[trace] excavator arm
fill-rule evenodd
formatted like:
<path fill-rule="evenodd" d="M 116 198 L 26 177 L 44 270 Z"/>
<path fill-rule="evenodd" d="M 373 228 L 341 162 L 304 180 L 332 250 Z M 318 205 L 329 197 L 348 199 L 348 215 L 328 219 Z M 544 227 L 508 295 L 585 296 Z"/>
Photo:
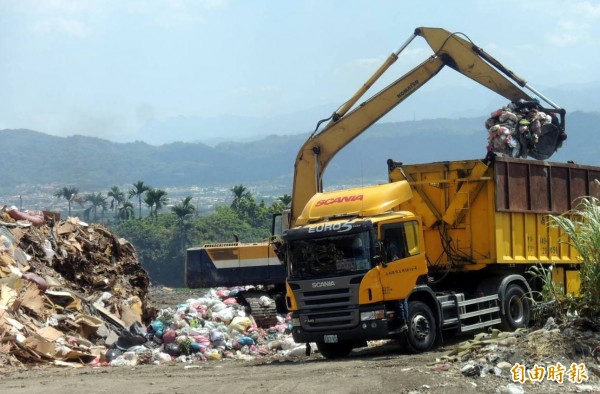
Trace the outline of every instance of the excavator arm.
<path fill-rule="evenodd" d="M 328 164 L 337 153 L 379 119 L 424 85 L 444 67 L 448 66 L 510 100 L 515 102 L 520 100 L 531 101 L 531 97 L 520 88 L 526 88 L 548 103 L 554 109 L 543 111 L 561 114 L 560 131 L 564 132 L 564 111 L 527 86 L 526 82 L 507 69 L 481 49 L 459 36 L 437 28 L 417 28 L 414 33 L 396 52 L 392 53 L 373 75 L 364 83 L 356 93 L 333 114 L 328 124 L 319 132 L 315 131 L 299 150 L 296 160 L 293 184 L 291 211 L 287 225 L 294 226 L 305 205 L 315 193 L 322 191 L 322 176 Z M 191 288 L 259 284 L 269 286 L 270 295 L 280 293 L 285 289 L 286 268 L 278 251 L 280 245 L 274 237 L 266 242 L 246 244 L 240 242 L 206 245 L 201 248 L 189 248 L 186 254 L 186 284 Z M 399 55 L 418 35 L 425 38 L 435 53 L 419 65 L 359 105 L 355 105 L 367 91 L 397 59 Z M 263 316 L 265 320 L 272 311 L 256 305 L 259 294 L 239 294 L 255 317 Z M 551 146 L 550 155 L 557 147 Z M 446 218 L 449 222 L 455 218 Z"/>
<path fill-rule="evenodd" d="M 301 148 L 296 159 L 290 219 L 292 225 L 310 198 L 316 193 L 322 191 L 322 175 L 327 165 L 338 152 L 384 115 L 405 99 L 440 71 L 444 65 L 441 58 L 431 57 L 373 97 L 337 121 L 332 121 L 325 129 L 308 140 Z"/>
<path fill-rule="evenodd" d="M 395 52 L 390 55 L 384 63 L 354 95 L 332 115 L 331 120 L 322 131 L 313 133 L 299 150 L 295 164 L 290 220 L 291 227 L 313 194 L 323 191 L 322 178 L 324 171 L 328 164 L 338 152 L 396 106 L 416 91 L 438 73 L 444 66 L 448 66 L 513 102 L 523 101 L 530 102 L 535 100 L 521 88 L 526 88 L 552 107 L 543 111 L 560 114 L 559 132 L 551 133 L 554 140 L 544 146 L 549 146 L 543 154 L 544 159 L 550 156 L 559 146 L 558 138 L 566 138 L 564 132 L 564 120 L 565 110 L 560 108 L 531 87 L 523 80 L 483 50 L 464 38 L 440 28 L 428 28 L 422 27 L 416 29 L 413 35 Z M 418 36 L 423 36 L 435 53 L 419 65 L 352 110 L 348 112 L 375 82 L 397 59 L 399 54 Z"/>

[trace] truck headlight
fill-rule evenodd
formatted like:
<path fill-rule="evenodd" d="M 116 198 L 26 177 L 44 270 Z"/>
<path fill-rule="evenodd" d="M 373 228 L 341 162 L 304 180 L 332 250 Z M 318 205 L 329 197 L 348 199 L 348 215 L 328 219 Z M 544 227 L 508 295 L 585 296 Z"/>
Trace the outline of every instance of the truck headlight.
<path fill-rule="evenodd" d="M 291 321 L 293 327 L 297 327 L 301 326 L 300 321 L 300 319 L 298 318 L 292 318 Z"/>
<path fill-rule="evenodd" d="M 362 321 L 366 321 L 379 319 L 383 319 L 384 317 L 384 311 L 383 309 L 381 310 L 369 311 L 360 313 L 360 320 Z"/>

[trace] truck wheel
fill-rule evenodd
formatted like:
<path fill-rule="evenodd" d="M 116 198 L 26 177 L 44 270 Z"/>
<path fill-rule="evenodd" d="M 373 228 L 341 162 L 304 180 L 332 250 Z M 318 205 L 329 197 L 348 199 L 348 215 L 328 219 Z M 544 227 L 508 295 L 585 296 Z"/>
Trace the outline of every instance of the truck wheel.
<path fill-rule="evenodd" d="M 429 350 L 434 346 L 436 335 L 436 323 L 432 312 L 428 305 L 419 301 L 409 302 L 409 310 L 408 329 L 406 333 L 406 343 L 408 350 L 414 353 L 421 353 Z"/>
<path fill-rule="evenodd" d="M 351 352 L 353 347 L 351 342 L 342 342 L 334 344 L 321 342 L 317 342 L 317 347 L 319 351 L 325 358 L 329 359 L 333 359 L 342 358 L 346 356 Z"/>
<path fill-rule="evenodd" d="M 500 328 L 506 331 L 513 331 L 517 329 L 526 327 L 529 322 L 530 316 L 530 304 L 525 291 L 522 287 L 516 284 L 510 284 L 507 288 L 501 301 L 505 312 L 501 319 L 502 321 Z"/>

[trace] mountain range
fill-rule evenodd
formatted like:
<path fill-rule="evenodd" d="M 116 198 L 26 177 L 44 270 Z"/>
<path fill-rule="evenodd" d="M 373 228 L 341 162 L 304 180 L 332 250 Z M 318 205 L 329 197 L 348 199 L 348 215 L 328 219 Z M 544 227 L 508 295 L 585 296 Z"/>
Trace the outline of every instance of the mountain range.
<path fill-rule="evenodd" d="M 180 115 L 161 119 L 150 118 L 134 133 L 112 133 L 108 139 L 117 142 L 132 142 L 138 140 L 157 146 L 177 141 L 184 142 L 199 142 L 211 146 L 215 146 L 222 142 L 231 141 L 245 142 L 258 140 L 273 134 L 283 135 L 307 133 L 313 130 L 318 120 L 330 116 L 340 103 L 328 103 L 297 111 L 292 111 L 268 117 L 232 115 L 210 116 L 209 117 Z M 445 119 L 476 118 L 489 113 L 507 104 L 506 99 L 478 84 L 438 86 L 433 83 L 425 86 L 387 114 L 381 121 L 386 122 L 410 121 L 441 118 Z M 543 87 L 544 94 L 551 99 L 557 97 L 561 99 L 555 105 L 569 109 L 569 114 L 576 111 L 593 112 L 600 108 L 600 97 L 597 93 L 600 88 L 600 82 L 591 82 L 584 84 L 575 84 Z"/>
<path fill-rule="evenodd" d="M 288 185 L 291 192 L 294 161 L 298 150 L 310 134 L 269 135 L 254 141 L 236 141 L 222 142 L 213 146 L 200 142 L 177 142 L 156 146 L 143 142 L 118 143 L 98 138 L 80 136 L 58 137 L 27 129 L 0 129 L 3 152 L 0 158 L 3 174 L 0 189 L 1 193 L 12 193 L 25 185 L 52 187 L 75 186 L 82 190 L 105 190 L 113 185 L 131 184 L 140 180 L 155 187 L 198 186 L 248 184 L 269 182 Z M 414 163 L 481 158 L 486 155 L 487 135 L 483 116 L 457 119 L 440 119 L 378 123 L 361 135 L 340 152 L 330 164 L 325 174 L 325 186 L 349 183 L 370 183 L 387 180 L 386 159 Z M 581 164 L 600 165 L 600 145 L 597 140 L 600 129 L 600 112 L 577 112 L 567 114 L 568 139 L 550 161 L 574 161 Z"/>

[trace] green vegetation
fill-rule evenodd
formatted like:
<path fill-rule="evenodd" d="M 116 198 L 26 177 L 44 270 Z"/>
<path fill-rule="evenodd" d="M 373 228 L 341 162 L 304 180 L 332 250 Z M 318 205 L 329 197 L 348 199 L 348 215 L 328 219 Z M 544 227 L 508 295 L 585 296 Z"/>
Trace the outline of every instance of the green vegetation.
<path fill-rule="evenodd" d="M 190 195 L 181 199 L 178 203 L 169 206 L 169 202 L 168 194 L 165 190 L 153 188 L 142 181 L 136 181 L 128 192 L 128 197 L 116 186 L 111 187 L 107 193 L 97 192 L 87 194 L 81 201 L 85 208 L 83 212 L 85 220 L 99 222 L 107 226 L 119 236 L 128 240 L 135 246 L 142 265 L 148 272 L 153 283 L 177 287 L 184 287 L 184 265 L 186 249 L 193 246 L 200 246 L 208 243 L 231 242 L 237 239 L 243 242 L 253 242 L 267 239 L 270 235 L 272 215 L 281 212 L 289 204 L 290 196 L 284 195 L 267 207 L 264 201 L 257 202 L 251 192 L 243 185 L 237 185 L 230 189 L 234 201 L 229 205 L 216 206 L 215 212 L 199 217 Z M 77 188 L 62 188 L 54 194 L 57 198 L 66 198 L 70 203 L 76 196 Z M 138 205 L 138 218 L 134 216 L 135 209 L 134 203 Z M 149 209 L 142 211 L 142 202 Z M 146 217 L 142 217 L 142 212 L 150 212 Z M 168 212 L 162 209 L 170 206 Z"/>
<path fill-rule="evenodd" d="M 581 260 L 580 274 L 581 278 L 580 296 L 574 299 L 574 308 L 580 315 L 588 317 L 600 316 L 600 201 L 592 196 L 579 199 L 575 209 L 565 214 L 557 216 L 552 216 L 553 223 L 565 233 L 568 238 L 568 243 L 579 253 Z"/>
<path fill-rule="evenodd" d="M 98 208 L 102 209 L 103 216 L 109 204 L 106 202 L 107 196 L 103 196 L 101 192 L 96 193 L 91 193 L 84 196 L 84 201 L 90 203 L 90 205 L 84 212 L 84 220 L 92 220 L 96 223 L 98 219 L 97 214 Z M 89 217 L 91 213 L 93 213 L 93 217 Z"/>
<path fill-rule="evenodd" d="M 145 193 L 151 189 L 151 187 L 147 185 L 145 185 L 143 181 L 139 181 L 135 183 L 134 183 L 132 188 L 129 191 L 129 198 L 136 197 L 138 201 L 139 212 L 139 216 L 138 216 L 141 220 L 142 214 L 141 216 L 142 197 Z"/>
<path fill-rule="evenodd" d="M 146 191 L 144 199 L 144 203 L 149 207 L 150 211 L 150 216 L 157 220 L 158 215 L 158 211 L 160 210 L 168 203 L 167 192 L 163 190 L 159 189 L 155 189 L 149 186 Z M 141 211 L 140 216 L 141 218 Z"/>
<path fill-rule="evenodd" d="M 123 206 L 119 208 L 118 207 L 118 212 L 117 216 L 120 222 L 121 221 L 126 221 L 131 219 L 134 218 L 134 207 L 130 200 L 128 200 L 123 202 Z"/>
<path fill-rule="evenodd" d="M 577 251 L 581 259 L 580 274 L 581 280 L 579 294 L 575 295 L 566 293 L 562 287 L 553 280 L 553 273 L 554 266 L 534 266 L 528 272 L 535 281 L 540 284 L 540 290 L 533 296 L 537 300 L 536 319 L 542 322 L 550 316 L 564 322 L 569 314 L 591 318 L 600 317 L 600 200 L 593 197 L 584 197 L 577 200 L 576 208 L 561 215 L 550 215 L 551 225 L 561 230 L 565 237 L 564 241 Z"/>
<path fill-rule="evenodd" d="M 555 266 L 545 266 L 538 264 L 527 271 L 534 281 L 540 284 L 540 291 L 534 291 L 534 299 L 537 306 L 534 310 L 534 320 L 539 323 L 544 324 L 549 317 L 553 317 L 561 321 L 565 321 L 568 313 L 572 313 L 574 299 L 572 295 L 565 292 L 561 286 L 553 280 L 552 273 Z"/>
<path fill-rule="evenodd" d="M 55 192 L 53 196 L 60 198 L 64 198 L 68 203 L 68 215 L 71 216 L 72 206 L 72 201 L 76 198 L 77 194 L 80 191 L 76 188 L 72 187 L 62 187 L 62 188 Z"/>
<path fill-rule="evenodd" d="M 192 240 L 190 237 L 191 231 L 191 222 L 192 216 L 196 211 L 195 207 L 191 203 L 192 196 L 189 196 L 182 199 L 180 203 L 172 207 L 171 206 L 171 210 L 176 217 L 176 221 L 180 240 L 180 246 L 181 250 L 185 250 L 186 246 L 191 244 Z"/>
<path fill-rule="evenodd" d="M 125 193 L 117 186 L 112 186 L 110 190 L 109 190 L 107 194 L 107 198 L 111 198 L 111 202 L 110 207 L 111 211 L 115 212 L 116 211 L 118 212 L 120 208 L 121 204 L 125 203 Z"/>

